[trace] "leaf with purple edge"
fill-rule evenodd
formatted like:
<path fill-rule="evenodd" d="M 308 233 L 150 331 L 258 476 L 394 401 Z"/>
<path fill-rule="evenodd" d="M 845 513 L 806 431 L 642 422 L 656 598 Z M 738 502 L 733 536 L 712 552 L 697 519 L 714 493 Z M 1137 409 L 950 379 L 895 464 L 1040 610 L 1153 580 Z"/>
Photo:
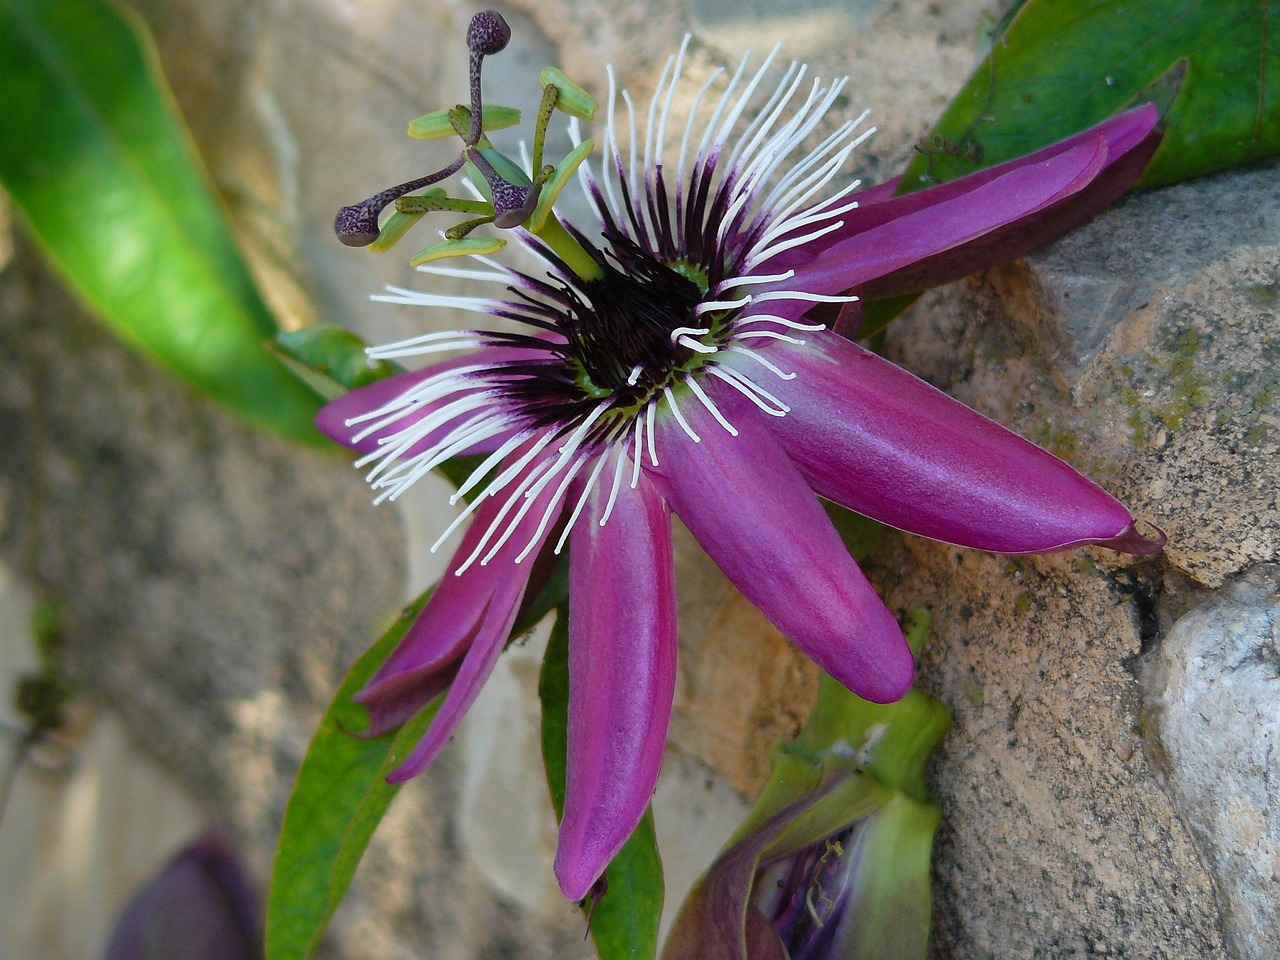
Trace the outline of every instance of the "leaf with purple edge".
<path fill-rule="evenodd" d="M 352 701 L 353 694 L 363 688 L 407 630 L 433 591 L 428 590 L 404 610 L 394 624 L 352 667 L 323 718 L 303 760 L 285 811 L 268 900 L 266 930 L 266 960 L 304 960 L 312 956 L 332 915 L 344 895 L 372 835 L 399 789 L 385 779 L 420 739 L 441 703 L 438 698 L 398 730 L 373 739 L 355 735 L 368 724 L 366 710 Z"/>
<path fill-rule="evenodd" d="M 648 812 L 605 871 L 606 893 L 593 907 L 583 906 L 590 918 L 590 932 L 600 960 L 651 960 L 655 957 L 664 890 L 662 868 L 654 830 L 652 810 Z M 539 678 L 539 694 L 542 706 L 542 748 L 548 783 L 557 817 L 563 812 L 565 790 L 569 687 L 567 606 L 559 606 Z"/>
<path fill-rule="evenodd" d="M 1029 0 L 1010 18 L 987 57 L 952 102 L 902 179 L 912 190 L 1027 153 L 1079 131 L 1145 99 L 1167 102 L 1164 140 L 1139 185 L 1156 186 L 1222 170 L 1280 152 L 1280 48 L 1268 40 L 1273 22 L 1280 18 L 1280 3 L 1270 0 L 1149 0 L 1145 3 L 1109 0 L 1082 5 L 1075 0 Z"/>

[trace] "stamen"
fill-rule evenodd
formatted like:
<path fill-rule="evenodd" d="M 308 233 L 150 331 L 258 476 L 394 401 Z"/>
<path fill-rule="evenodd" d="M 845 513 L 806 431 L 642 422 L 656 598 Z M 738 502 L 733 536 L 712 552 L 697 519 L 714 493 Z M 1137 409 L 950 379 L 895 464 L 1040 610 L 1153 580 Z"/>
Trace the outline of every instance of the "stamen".
<path fill-rule="evenodd" d="M 698 384 L 695 377 L 685 377 L 685 382 L 703 405 L 731 436 L 738 436 L 738 432 L 724 417 L 709 397 Z"/>
<path fill-rule="evenodd" d="M 694 443 L 701 443 L 700 436 L 693 430 L 685 419 L 675 400 L 674 394 L 669 385 L 664 385 L 663 391 L 669 406 L 677 422 Z"/>

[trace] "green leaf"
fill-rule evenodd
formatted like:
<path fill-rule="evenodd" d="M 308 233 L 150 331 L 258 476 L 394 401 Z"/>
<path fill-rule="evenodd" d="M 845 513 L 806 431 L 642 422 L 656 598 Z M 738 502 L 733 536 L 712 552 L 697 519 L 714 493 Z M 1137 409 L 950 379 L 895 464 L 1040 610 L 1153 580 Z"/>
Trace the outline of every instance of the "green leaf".
<path fill-rule="evenodd" d="M 403 636 L 430 595 L 430 589 L 404 610 L 399 619 L 352 667 L 325 714 L 304 758 L 286 809 L 268 900 L 266 930 L 266 960 L 304 960 L 313 954 L 331 916 L 341 900 L 372 835 L 400 786 L 386 783 L 386 775 L 406 756 L 423 734 L 441 702 L 439 698 L 397 731 L 372 739 L 352 735 L 367 726 L 367 713 L 350 698 L 368 681 Z"/>
<path fill-rule="evenodd" d="M 996 39 L 992 51 L 951 104 L 904 176 L 904 189 L 916 189 L 1031 152 L 1095 124 L 1144 99 L 1167 104 L 1165 138 L 1140 184 L 1154 186 L 1218 171 L 1280 152 L 1280 46 L 1274 39 L 1280 26 L 1279 0 L 1090 0 L 1027 0 Z"/>
<path fill-rule="evenodd" d="M 635 831 L 610 864 L 604 875 L 608 888 L 590 915 L 590 931 L 600 960 L 651 960 L 656 956 L 658 929 L 664 893 L 662 868 L 654 831 L 652 813 L 649 809 Z M 564 802 L 567 748 L 568 693 L 569 689 L 567 607 L 561 606 L 551 633 L 539 681 L 539 691 L 542 707 L 542 748 L 549 786 L 557 817 L 561 817 Z"/>
<path fill-rule="evenodd" d="M 81 296 L 114 331 L 199 388 L 251 420 L 314 443 L 322 440 L 311 421 L 317 406 L 315 398 L 280 367 L 261 345 L 278 331 L 215 202 L 159 72 L 154 51 L 139 22 L 100 0 L 0 0 L 0 178 L 47 254 Z"/>
<path fill-rule="evenodd" d="M 402 368 L 391 362 L 370 360 L 366 352 L 367 343 L 351 332 L 335 326 L 323 325 L 280 334 L 269 346 L 283 364 L 325 401 L 331 400 L 350 391 L 401 372 Z"/>

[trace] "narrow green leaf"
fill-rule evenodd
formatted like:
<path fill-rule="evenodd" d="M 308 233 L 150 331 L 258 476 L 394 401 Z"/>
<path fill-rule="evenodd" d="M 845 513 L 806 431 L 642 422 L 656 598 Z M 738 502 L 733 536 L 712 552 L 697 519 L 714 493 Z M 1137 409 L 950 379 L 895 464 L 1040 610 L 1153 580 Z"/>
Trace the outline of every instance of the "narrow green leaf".
<path fill-rule="evenodd" d="M 600 960 L 651 960 L 656 956 L 658 929 L 664 891 L 662 869 L 650 810 L 606 870 L 607 892 L 591 912 L 590 931 Z M 567 607 L 561 606 L 551 633 L 539 681 L 539 691 L 542 707 L 542 747 L 549 787 L 558 818 L 563 812 L 567 750 L 568 691 L 569 687 Z"/>
<path fill-rule="evenodd" d="M 47 254 L 81 296 L 114 331 L 199 388 L 251 420 L 314 443 L 322 439 L 311 423 L 318 402 L 262 348 L 277 330 L 216 204 L 159 72 L 153 48 L 138 21 L 100 0 L 0 0 L 0 178 Z"/>
<path fill-rule="evenodd" d="M 281 362 L 324 400 L 331 400 L 348 392 L 399 372 L 403 369 L 389 362 L 371 360 L 367 355 L 365 341 L 343 328 L 321 325 L 278 335 L 269 346 Z"/>
<path fill-rule="evenodd" d="M 1274 39 L 1280 26 L 1280 0 L 1091 0 L 1027 0 L 996 39 L 991 52 L 951 104 L 903 179 L 905 189 L 916 189 L 1030 152 L 1084 129 L 1143 99 L 1171 102 L 1165 114 L 1166 135 L 1140 185 L 1155 186 L 1218 171 L 1280 152 L 1280 46 Z"/>
<path fill-rule="evenodd" d="M 331 916 L 341 900 L 374 831 L 400 787 L 384 779 L 418 741 L 438 709 L 438 699 L 394 733 L 371 739 L 352 735 L 367 726 L 367 713 L 350 699 L 370 678 L 403 636 L 430 595 L 430 589 L 403 611 L 399 619 L 353 666 L 323 718 L 304 759 L 287 806 L 268 899 L 266 931 L 266 960 L 305 960 L 313 954 Z"/>

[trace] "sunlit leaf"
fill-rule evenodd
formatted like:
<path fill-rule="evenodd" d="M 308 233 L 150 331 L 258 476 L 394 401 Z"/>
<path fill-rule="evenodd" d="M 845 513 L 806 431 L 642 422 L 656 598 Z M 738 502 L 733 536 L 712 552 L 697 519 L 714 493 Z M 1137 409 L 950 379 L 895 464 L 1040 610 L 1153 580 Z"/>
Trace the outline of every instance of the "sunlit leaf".
<path fill-rule="evenodd" d="M 98 0 L 0 0 L 0 179 L 48 256 L 81 296 L 114 331 L 199 388 L 253 421 L 316 443 L 322 439 L 311 423 L 318 402 L 263 349 L 263 342 L 278 332 L 216 204 L 159 72 L 153 48 L 137 20 Z"/>

